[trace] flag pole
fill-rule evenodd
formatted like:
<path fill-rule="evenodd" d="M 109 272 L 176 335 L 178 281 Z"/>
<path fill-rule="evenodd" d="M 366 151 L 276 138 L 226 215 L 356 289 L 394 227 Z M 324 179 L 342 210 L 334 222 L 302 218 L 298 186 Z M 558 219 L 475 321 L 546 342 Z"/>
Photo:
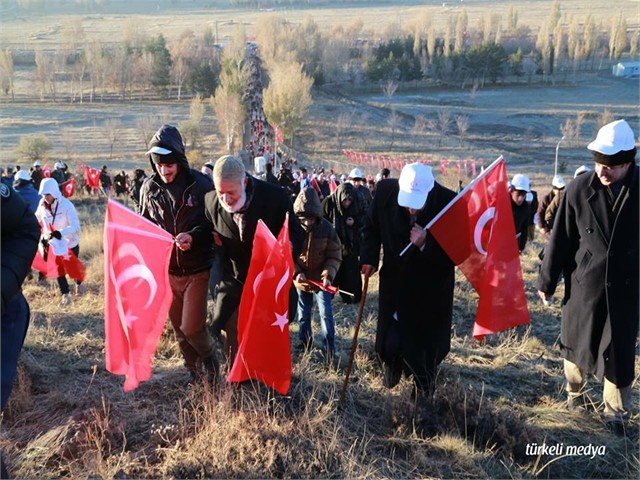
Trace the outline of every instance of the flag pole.
<path fill-rule="evenodd" d="M 364 282 L 363 289 L 358 311 L 354 334 L 348 362 L 346 367 L 346 371 L 340 398 L 340 406 L 344 405 L 345 397 L 351 370 L 357 345 L 357 339 L 361 322 L 365 302 L 368 289 L 369 274 L 367 273 L 364 277 Z"/>
<path fill-rule="evenodd" d="M 479 180 L 485 176 L 504 158 L 501 154 L 490 166 L 485 169 L 456 195 L 429 223 L 422 228 L 423 230 L 427 230 L 456 202 L 457 198 L 463 195 L 476 184 Z M 402 251 L 399 256 L 402 256 L 408 251 L 412 244 L 410 241 L 409 243 Z"/>

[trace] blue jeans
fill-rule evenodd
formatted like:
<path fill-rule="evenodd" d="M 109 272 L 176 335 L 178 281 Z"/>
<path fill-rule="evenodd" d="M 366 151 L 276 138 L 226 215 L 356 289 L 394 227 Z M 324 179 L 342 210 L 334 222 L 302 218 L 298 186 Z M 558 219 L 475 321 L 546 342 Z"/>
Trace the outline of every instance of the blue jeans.
<path fill-rule="evenodd" d="M 4 409 L 11 393 L 15 376 L 17 369 L 18 358 L 20 354 L 28 328 L 30 317 L 30 311 L 28 303 L 20 291 L 6 306 L 5 311 L 2 315 L 1 320 L 1 408 Z"/>
<path fill-rule="evenodd" d="M 314 296 L 317 301 L 320 317 L 320 323 L 322 332 L 323 346 L 327 349 L 327 353 L 332 355 L 336 352 L 334 343 L 335 333 L 334 322 L 331 303 L 333 296 L 329 293 L 322 290 L 312 293 L 306 292 L 298 289 L 298 305 L 297 314 L 300 327 L 299 334 L 299 338 L 302 343 L 306 345 L 310 345 L 313 338 L 311 323 L 311 318 L 314 305 Z"/>

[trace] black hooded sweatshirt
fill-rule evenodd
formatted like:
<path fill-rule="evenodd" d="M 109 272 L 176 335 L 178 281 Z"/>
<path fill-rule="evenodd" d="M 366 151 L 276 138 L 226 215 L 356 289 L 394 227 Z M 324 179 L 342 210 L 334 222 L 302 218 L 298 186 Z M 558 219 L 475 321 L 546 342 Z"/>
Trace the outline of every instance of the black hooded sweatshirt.
<path fill-rule="evenodd" d="M 204 195 L 213 189 L 213 185 L 209 178 L 189 166 L 181 135 L 175 126 L 163 125 L 155 134 L 150 143 L 150 148 L 156 146 L 171 150 L 177 158 L 180 170 L 176 179 L 177 184 L 170 187 L 163 182 L 150 155 L 149 159 L 153 174 L 143 182 L 140 194 L 140 214 L 170 233 L 174 236 L 183 232 L 189 233 L 193 238 L 192 247 L 187 251 L 181 251 L 175 244 L 172 252 L 169 270 L 170 275 L 182 276 L 195 274 L 210 269 L 213 257 L 213 242 L 212 227 L 204 214 Z M 176 187 L 184 186 L 182 192 L 176 192 Z"/>

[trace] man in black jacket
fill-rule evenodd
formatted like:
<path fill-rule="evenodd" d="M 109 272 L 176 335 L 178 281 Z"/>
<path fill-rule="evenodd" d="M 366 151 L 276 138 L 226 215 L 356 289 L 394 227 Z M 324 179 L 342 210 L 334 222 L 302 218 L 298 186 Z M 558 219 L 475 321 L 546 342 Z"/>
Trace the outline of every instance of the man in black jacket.
<path fill-rule="evenodd" d="M 378 317 L 375 348 L 384 368 L 384 385 L 392 389 L 400 380 L 402 373 L 413 378 L 415 386 L 414 393 L 417 407 L 424 407 L 432 396 L 438 367 L 450 350 L 454 279 L 454 265 L 429 231 L 422 229 L 456 196 L 454 192 L 435 182 L 430 167 L 415 163 L 404 166 L 399 179 L 381 180 L 365 219 L 360 260 L 363 274 L 370 275 L 378 269 L 381 245 L 383 249 L 383 264 L 380 270 Z M 404 255 L 399 256 L 409 241 L 413 245 Z"/>
<path fill-rule="evenodd" d="M 594 374 L 600 381 L 604 380 L 603 394 L 605 419 L 618 433 L 632 414 L 632 387 L 635 377 L 634 372 L 639 313 L 639 216 L 638 167 L 635 162 L 636 149 L 634 135 L 626 121 L 620 120 L 604 125 L 587 148 L 592 151 L 595 169 L 576 178 L 567 186 L 554 223 L 537 284 L 538 294 L 543 301 L 548 301 L 554 293 L 561 273 L 565 279 L 560 344 L 563 356 L 569 410 L 590 403 L 585 401 L 585 387 L 588 374 Z"/>
<path fill-rule="evenodd" d="M 191 168 L 188 163 L 181 135 L 173 125 L 163 125 L 152 138 L 148 154 L 153 174 L 143 182 L 140 194 L 140 214 L 174 235 L 175 241 L 169 268 L 169 275 L 173 296 L 173 301 L 169 311 L 170 320 L 192 381 L 198 377 L 200 363 L 204 368 L 210 383 L 214 383 L 218 373 L 218 364 L 215 354 L 214 341 L 206 326 L 209 273 L 213 256 L 213 237 L 204 213 L 204 195 L 213 188 L 210 180 L 200 172 Z"/>
<path fill-rule="evenodd" d="M 213 176 L 215 191 L 208 192 L 205 198 L 206 216 L 212 224 L 217 238 L 216 242 L 221 245 L 224 253 L 221 257 L 222 268 L 221 279 L 218 286 L 213 315 L 213 333 L 217 336 L 225 332 L 225 349 L 230 365 L 232 365 L 238 348 L 237 328 L 238 322 L 238 312 L 243 286 L 247 276 L 251 259 L 253 242 L 258 220 L 262 220 L 272 233 L 277 237 L 283 225 L 288 212 L 289 214 L 289 233 L 295 259 L 301 253 L 305 234 L 294 212 L 291 198 L 285 189 L 258 179 L 247 174 L 241 159 L 227 154 L 217 160 L 214 167 Z"/>
<path fill-rule="evenodd" d="M 22 283 L 29 272 L 37 247 L 40 235 L 40 228 L 36 217 L 22 197 L 4 183 L 0 183 L 1 215 L 1 294 L 1 344 L 0 353 L 1 407 L 4 408 L 10 396 L 17 368 L 17 364 L 27 331 L 30 317 L 29 306 L 21 290 Z M 0 478 L 10 478 L 0 454 L 1 471 Z"/>

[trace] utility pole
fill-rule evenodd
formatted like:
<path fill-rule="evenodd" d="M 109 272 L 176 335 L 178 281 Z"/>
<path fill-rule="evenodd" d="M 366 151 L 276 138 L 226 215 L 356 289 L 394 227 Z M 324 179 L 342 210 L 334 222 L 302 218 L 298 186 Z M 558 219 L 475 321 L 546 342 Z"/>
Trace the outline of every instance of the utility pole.
<path fill-rule="evenodd" d="M 555 155 L 555 161 L 554 176 L 558 174 L 558 156 L 560 144 L 565 138 L 565 136 L 562 136 L 562 137 L 558 143 L 557 143 Z"/>

